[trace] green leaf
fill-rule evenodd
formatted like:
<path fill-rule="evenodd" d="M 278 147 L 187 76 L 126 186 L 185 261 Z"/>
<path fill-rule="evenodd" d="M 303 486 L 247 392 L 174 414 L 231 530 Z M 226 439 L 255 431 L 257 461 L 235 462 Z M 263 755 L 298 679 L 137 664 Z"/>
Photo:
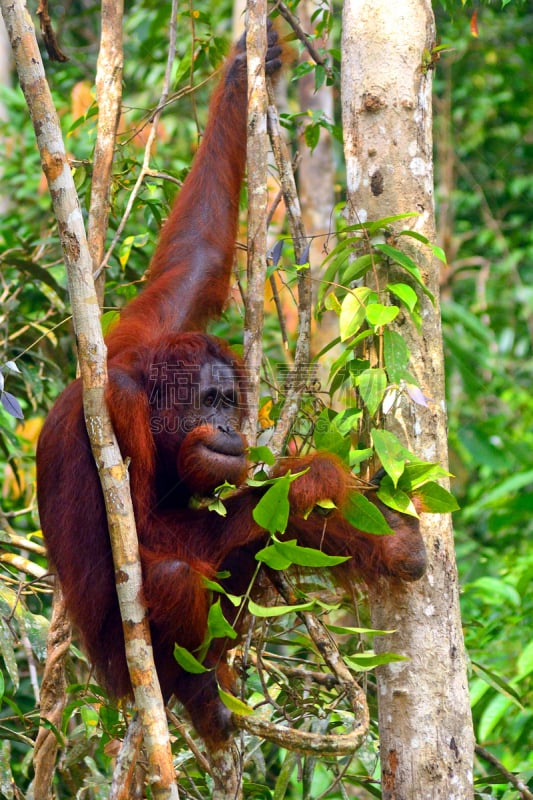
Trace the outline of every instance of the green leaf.
<path fill-rule="evenodd" d="M 148 234 L 143 234 L 131 235 L 125 238 L 119 250 L 119 261 L 123 269 L 125 267 L 129 259 L 133 247 L 141 248 L 148 242 Z"/>
<path fill-rule="evenodd" d="M 364 653 L 358 653 L 345 657 L 346 662 L 356 671 L 366 671 L 378 666 L 391 663 L 410 660 L 409 658 L 395 653 L 383 653 L 378 655 L 371 651 Z"/>
<path fill-rule="evenodd" d="M 413 459 L 405 468 L 400 483 L 402 489 L 410 493 L 415 491 L 422 485 L 430 481 L 438 480 L 439 478 L 450 477 L 450 473 L 438 464 L 434 464 L 429 462 L 418 461 L 406 450 L 406 457 L 410 457 Z"/>
<path fill-rule="evenodd" d="M 345 461 L 347 460 L 350 451 L 351 443 L 349 438 L 339 431 L 336 421 L 329 418 L 329 409 L 324 409 L 319 416 L 314 427 L 314 440 L 317 450 L 324 450 L 335 454 Z"/>
<path fill-rule="evenodd" d="M 418 266 L 407 254 L 396 248 L 386 244 L 377 244 L 374 248 L 406 270 L 434 304 L 434 297 L 425 284 Z"/>
<path fill-rule="evenodd" d="M 258 553 L 256 559 L 263 563 L 267 563 L 269 567 L 280 569 L 287 569 L 288 566 L 293 565 L 315 568 L 332 567 L 350 559 L 348 557 L 338 556 L 331 556 L 319 550 L 298 545 L 297 540 L 290 540 L 286 542 L 275 540 L 272 546 L 281 558 L 283 563 L 282 567 L 274 567 L 270 557 L 270 553 L 266 553 L 269 561 L 265 561 L 265 552 L 271 549 L 266 547 Z M 325 535 L 327 540 L 327 528 Z"/>
<path fill-rule="evenodd" d="M 356 383 L 359 389 L 361 396 L 371 417 L 374 415 L 378 409 L 383 399 L 387 385 L 387 377 L 384 369 L 380 368 L 372 368 L 365 371 L 358 376 Z"/>
<path fill-rule="evenodd" d="M 101 325 L 103 334 L 106 335 L 115 324 L 119 321 L 120 317 L 120 313 L 116 311 L 107 311 L 102 314 L 101 321 Z"/>
<path fill-rule="evenodd" d="M 478 726 L 478 736 L 481 741 L 486 741 L 502 719 L 506 716 L 512 704 L 512 699 L 503 695 L 499 694 L 491 699 L 481 715 Z"/>
<path fill-rule="evenodd" d="M 472 660 L 471 663 L 473 669 L 480 678 L 498 692 L 503 694 L 511 698 L 520 709 L 522 705 L 520 696 L 516 689 L 508 682 L 501 678 L 497 673 L 476 661 Z"/>
<path fill-rule="evenodd" d="M 212 639 L 213 638 L 228 638 L 233 639 L 237 638 L 237 633 L 226 619 L 222 611 L 220 599 L 218 599 L 215 603 L 211 605 L 208 615 L 208 631 Z"/>
<path fill-rule="evenodd" d="M 371 432 L 372 441 L 377 455 L 382 465 L 386 472 L 390 477 L 395 487 L 396 487 L 400 478 L 404 474 L 406 458 L 410 455 L 406 449 L 399 441 L 395 435 L 388 431 L 377 429 L 372 429 Z"/>
<path fill-rule="evenodd" d="M 304 131 L 304 138 L 307 145 L 311 150 L 311 152 L 315 148 L 319 141 L 320 135 L 320 126 L 317 124 L 310 124 L 305 126 Z"/>
<path fill-rule="evenodd" d="M 292 475 L 286 475 L 276 481 L 265 493 L 256 506 L 253 511 L 253 517 L 255 522 L 271 534 L 285 531 L 288 521 L 290 510 L 290 506 L 288 496 Z"/>
<path fill-rule="evenodd" d="M 358 332 L 365 319 L 366 313 L 366 308 L 365 304 L 368 298 L 372 293 L 371 289 L 363 286 L 350 291 L 346 295 L 342 303 L 340 318 L 339 323 L 341 340 L 345 341 Z"/>
<path fill-rule="evenodd" d="M 395 632 L 395 629 L 387 630 L 382 630 L 360 627 L 342 626 L 326 624 L 326 628 L 333 633 L 337 635 L 389 635 Z"/>
<path fill-rule="evenodd" d="M 15 654 L 13 633 L 3 618 L 4 617 L 0 617 L 0 652 L 3 658 L 5 666 L 14 688 L 17 692 L 19 685 L 19 677 L 16 654 Z"/>
<path fill-rule="evenodd" d="M 233 713 L 243 716 L 248 716 L 254 713 L 253 709 L 245 703 L 231 694 L 226 692 L 218 686 L 218 692 L 219 696 L 224 705 Z"/>
<path fill-rule="evenodd" d="M 179 666 L 187 672 L 193 674 L 202 674 L 211 671 L 208 669 L 195 658 L 195 656 L 186 649 L 175 643 L 174 648 L 174 656 Z"/>
<path fill-rule="evenodd" d="M 404 303 L 411 312 L 414 311 L 418 303 L 418 296 L 412 287 L 404 283 L 397 283 L 393 284 L 388 284 L 387 289 Z"/>
<path fill-rule="evenodd" d="M 522 680 L 533 672 L 533 639 L 525 647 L 518 657 L 517 662 L 517 681 Z"/>
<path fill-rule="evenodd" d="M 379 500 L 389 507 L 402 513 L 410 515 L 414 517 L 419 517 L 416 509 L 409 495 L 399 489 L 395 489 L 390 478 L 387 480 L 382 480 L 380 488 L 377 492 L 377 496 Z"/>
<path fill-rule="evenodd" d="M 291 605 L 263 606 L 258 604 L 251 600 L 248 602 L 248 609 L 250 613 L 257 617 L 263 618 L 274 617 L 278 617 L 288 613 L 311 610 L 315 604 L 313 600 L 308 602 Z"/>
<path fill-rule="evenodd" d="M 424 511 L 430 513 L 446 513 L 458 510 L 459 506 L 454 496 L 447 490 L 435 482 L 431 481 L 424 484 L 416 490 L 416 497 L 422 501 Z"/>
<path fill-rule="evenodd" d="M 291 565 L 291 561 L 276 549 L 277 548 L 272 544 L 260 550 L 256 555 L 256 560 L 267 565 L 269 567 L 274 570 L 282 571 L 288 569 Z"/>
<path fill-rule="evenodd" d="M 343 510 L 343 514 L 346 519 L 352 526 L 361 531 L 377 535 L 384 535 L 393 534 L 394 532 L 389 526 L 380 510 L 362 494 L 354 491 L 349 494 L 348 500 Z"/>
<path fill-rule="evenodd" d="M 364 254 L 350 261 L 347 266 L 340 276 L 340 279 L 344 285 L 348 285 L 353 281 L 357 280 L 364 276 L 372 267 L 373 263 L 373 257 L 369 254 Z"/>
<path fill-rule="evenodd" d="M 258 446 L 256 447 L 251 447 L 249 450 L 249 457 L 251 462 L 256 463 L 263 463 L 269 466 L 273 466 L 276 461 L 275 457 L 269 447 L 265 446 Z"/>
<path fill-rule="evenodd" d="M 399 310 L 397 306 L 388 306 L 378 303 L 372 303 L 367 306 L 366 313 L 366 317 L 369 323 L 376 328 L 387 325 L 397 317 Z"/>
<path fill-rule="evenodd" d="M 410 357 L 410 352 L 401 335 L 397 332 L 386 328 L 383 333 L 384 353 L 384 362 L 389 380 L 393 383 L 398 384 L 405 375 Z"/>
<path fill-rule="evenodd" d="M 88 738 L 101 735 L 98 726 L 99 726 L 100 718 L 98 713 L 94 707 L 90 705 L 83 705 L 80 709 L 81 718 L 85 728 L 85 733 Z"/>

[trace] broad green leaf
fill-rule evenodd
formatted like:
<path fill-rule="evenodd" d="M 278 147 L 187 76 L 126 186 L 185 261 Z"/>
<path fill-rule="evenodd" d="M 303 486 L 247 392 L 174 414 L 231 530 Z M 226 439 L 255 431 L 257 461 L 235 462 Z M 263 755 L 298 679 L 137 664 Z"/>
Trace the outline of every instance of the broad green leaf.
<path fill-rule="evenodd" d="M 371 417 L 374 415 L 378 409 L 383 399 L 387 386 L 387 377 L 384 369 L 380 368 L 372 368 L 365 371 L 359 375 L 356 382 L 363 400 Z"/>
<path fill-rule="evenodd" d="M 311 548 L 299 546 L 296 540 L 290 540 L 286 542 L 281 542 L 275 539 L 272 545 L 261 550 L 256 556 L 257 560 L 276 570 L 284 570 L 293 565 L 315 568 L 331 567 L 349 560 L 347 557 L 337 556 L 331 556 L 321 551 Z M 327 539 L 327 529 L 325 535 Z"/>
<path fill-rule="evenodd" d="M 103 334 L 106 335 L 118 322 L 120 318 L 120 313 L 116 311 L 107 311 L 102 314 L 101 321 L 101 325 Z"/>
<path fill-rule="evenodd" d="M 315 568 L 328 567 L 333 567 L 350 559 L 347 557 L 329 555 L 317 549 L 300 546 L 296 540 L 290 540 L 285 542 L 275 541 L 274 546 L 279 553 L 290 561 L 290 563 L 298 566 Z M 325 539 L 327 542 L 327 528 L 326 526 Z"/>
<path fill-rule="evenodd" d="M 406 493 L 399 489 L 394 488 L 390 479 L 388 481 L 382 480 L 380 488 L 377 492 L 377 497 L 387 506 L 402 513 L 410 515 L 414 517 L 419 517 L 416 509 L 410 497 Z"/>
<path fill-rule="evenodd" d="M 418 303 L 418 297 L 414 289 L 407 284 L 401 283 L 396 283 L 394 284 L 388 284 L 387 289 L 404 303 L 411 312 L 414 311 Z"/>
<path fill-rule="evenodd" d="M 387 244 L 377 244 L 374 248 L 396 263 L 408 272 L 423 291 L 430 299 L 434 304 L 434 297 L 430 291 L 426 286 L 424 282 L 418 265 L 406 254 L 397 248 Z"/>
<path fill-rule="evenodd" d="M 459 506 L 454 496 L 447 490 L 435 482 L 431 481 L 424 484 L 416 490 L 416 497 L 420 499 L 423 505 L 423 511 L 431 513 L 443 513 L 452 512 L 458 510 Z"/>
<path fill-rule="evenodd" d="M 286 475 L 279 479 L 271 486 L 268 489 L 253 510 L 253 517 L 256 523 L 266 530 L 271 534 L 285 531 L 288 521 L 290 509 L 288 498 L 288 494 L 292 476 Z"/>
<path fill-rule="evenodd" d="M 372 268 L 373 258 L 370 254 L 364 254 L 350 261 L 340 277 L 343 285 L 349 285 L 352 281 L 357 280 L 362 277 Z"/>
<path fill-rule="evenodd" d="M 343 514 L 348 522 L 356 528 L 361 531 L 377 535 L 385 535 L 395 533 L 389 526 L 380 510 L 362 494 L 354 491 L 350 493 L 348 500 L 343 510 Z"/>
<path fill-rule="evenodd" d="M 398 384 L 404 376 L 407 369 L 410 356 L 410 352 L 401 335 L 397 332 L 386 328 L 383 333 L 384 355 L 384 364 L 389 380 L 393 383 Z"/>
<path fill-rule="evenodd" d="M 336 423 L 335 419 L 329 419 L 329 409 L 324 409 L 319 416 L 316 422 L 314 430 L 314 439 L 315 445 L 318 450 L 324 450 L 336 454 L 342 459 L 346 461 L 348 457 L 351 445 L 350 439 L 340 432 Z"/>
<path fill-rule="evenodd" d="M 406 449 L 406 457 L 411 456 L 412 461 L 406 466 L 400 482 L 401 488 L 408 492 L 412 492 L 425 483 L 446 477 L 450 477 L 450 473 L 438 464 L 433 464 L 429 462 L 417 461 Z"/>
<path fill-rule="evenodd" d="M 311 610 L 315 605 L 314 601 L 289 605 L 262 606 L 250 600 L 248 604 L 248 609 L 250 613 L 257 617 L 264 618 L 281 616 L 288 613 Z"/>
<path fill-rule="evenodd" d="M 269 447 L 265 446 L 259 446 L 255 447 L 251 447 L 249 451 L 249 457 L 251 462 L 256 463 L 263 463 L 271 466 L 275 464 L 276 459 Z"/>
<path fill-rule="evenodd" d="M 222 517 L 227 517 L 227 510 L 223 502 L 220 497 L 216 497 L 209 502 L 207 506 L 208 510 L 212 512 L 217 514 Z"/>
<path fill-rule="evenodd" d="M 85 733 L 88 738 L 90 738 L 101 734 L 98 728 L 100 720 L 99 715 L 95 708 L 90 705 L 83 705 L 80 709 L 81 718 L 85 728 Z"/>
<path fill-rule="evenodd" d="M 391 322 L 397 317 L 399 310 L 397 306 L 388 306 L 378 303 L 370 303 L 366 309 L 366 316 L 369 323 L 375 328 L 388 325 Z"/>
<path fill-rule="evenodd" d="M 339 323 L 341 340 L 345 341 L 357 333 L 364 322 L 366 314 L 366 301 L 373 292 L 369 287 L 362 286 L 348 292 L 342 303 L 340 318 Z"/>
<path fill-rule="evenodd" d="M 265 564 L 272 569 L 280 571 L 288 569 L 291 565 L 291 560 L 278 551 L 276 547 L 272 544 L 260 550 L 256 555 L 256 560 Z"/>
<path fill-rule="evenodd" d="M 237 634 L 225 617 L 222 611 L 220 599 L 210 606 L 208 617 L 208 631 L 211 638 L 228 638 L 233 639 L 237 638 Z"/>
<path fill-rule="evenodd" d="M 186 649 L 175 643 L 174 648 L 174 656 L 178 664 L 187 672 L 193 674 L 202 674 L 211 671 L 208 669 L 195 658 L 195 656 Z"/>
<path fill-rule="evenodd" d="M 410 455 L 394 434 L 388 431 L 379 429 L 372 429 L 371 432 L 372 441 L 377 455 L 382 465 L 386 472 L 390 477 L 395 487 L 396 487 L 400 478 L 404 474 L 406 458 Z"/>
<path fill-rule="evenodd" d="M 231 694 L 226 692 L 218 686 L 218 692 L 219 696 L 224 705 L 233 713 L 243 716 L 248 716 L 254 713 L 253 709 L 238 698 Z"/>

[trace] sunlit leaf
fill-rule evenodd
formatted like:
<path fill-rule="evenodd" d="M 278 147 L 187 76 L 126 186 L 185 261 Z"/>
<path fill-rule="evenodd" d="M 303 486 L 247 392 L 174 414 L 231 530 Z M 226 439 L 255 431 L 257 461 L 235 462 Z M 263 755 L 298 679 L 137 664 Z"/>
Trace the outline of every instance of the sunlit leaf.
<path fill-rule="evenodd" d="M 241 716 L 248 716 L 254 713 L 253 709 L 238 698 L 231 694 L 226 692 L 218 686 L 218 693 L 220 698 L 223 703 L 231 712 Z"/>
<path fill-rule="evenodd" d="M 343 509 L 343 513 L 348 522 L 357 529 L 365 532 L 377 535 L 383 535 L 392 534 L 393 531 L 388 524 L 380 510 L 362 494 L 354 491 L 350 493 L 347 503 Z"/>

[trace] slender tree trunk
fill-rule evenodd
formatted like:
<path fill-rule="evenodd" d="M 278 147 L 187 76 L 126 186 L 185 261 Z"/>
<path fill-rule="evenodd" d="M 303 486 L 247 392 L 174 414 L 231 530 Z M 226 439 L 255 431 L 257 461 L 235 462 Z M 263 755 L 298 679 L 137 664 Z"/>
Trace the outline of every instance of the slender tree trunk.
<path fill-rule="evenodd" d="M 406 655 L 410 660 L 383 667 L 378 670 L 378 686 L 383 792 L 384 800 L 467 800 L 472 797 L 473 738 L 458 598 L 458 585 L 450 515 L 422 515 L 429 562 L 427 575 L 418 583 L 406 585 L 385 580 L 371 592 L 372 617 L 375 628 L 397 630 L 393 636 L 381 637 L 381 648 Z M 435 43 L 434 20 L 430 0 L 345 0 L 342 51 L 342 99 L 348 186 L 348 213 L 350 223 L 410 212 L 420 215 L 399 224 L 397 231 L 407 226 L 435 241 L 433 198 L 431 72 L 427 57 Z M 422 336 L 406 319 L 397 328 L 411 351 L 411 369 L 430 401 L 427 409 L 405 400 L 386 423 L 418 457 L 447 465 L 447 445 L 442 346 L 438 297 L 439 271 L 431 252 L 414 241 L 409 253 L 420 266 L 425 282 L 436 297 L 435 305 L 422 298 Z M 379 285 L 400 278 L 384 268 Z"/>

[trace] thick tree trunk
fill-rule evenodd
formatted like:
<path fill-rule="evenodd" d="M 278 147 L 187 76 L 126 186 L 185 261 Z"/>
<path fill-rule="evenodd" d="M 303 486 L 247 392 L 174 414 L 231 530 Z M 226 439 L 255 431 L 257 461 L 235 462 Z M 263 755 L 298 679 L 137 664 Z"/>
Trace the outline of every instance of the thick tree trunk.
<path fill-rule="evenodd" d="M 372 620 L 377 629 L 396 629 L 396 634 L 381 638 L 381 647 L 408 656 L 409 661 L 389 665 L 378 670 L 378 688 L 383 790 L 385 800 L 467 800 L 472 797 L 473 738 L 458 598 L 458 585 L 450 515 L 424 515 L 423 520 L 429 563 L 427 575 L 418 583 L 406 585 L 385 581 L 371 592 Z M 435 241 L 433 198 L 431 72 L 427 57 L 435 43 L 434 18 L 429 0 L 345 0 L 342 53 L 342 99 L 348 186 L 349 222 L 358 222 L 409 212 L 420 215 L 399 224 L 396 231 L 409 227 Z M 425 282 L 437 299 L 435 305 L 422 298 L 422 336 L 406 319 L 397 328 L 412 353 L 411 367 L 425 395 L 431 399 L 427 409 L 404 400 L 393 417 L 385 422 L 418 457 L 447 466 L 447 445 L 442 346 L 438 297 L 439 269 L 429 250 L 412 240 L 410 254 L 420 266 Z M 399 278 L 388 273 L 389 282 Z"/>

